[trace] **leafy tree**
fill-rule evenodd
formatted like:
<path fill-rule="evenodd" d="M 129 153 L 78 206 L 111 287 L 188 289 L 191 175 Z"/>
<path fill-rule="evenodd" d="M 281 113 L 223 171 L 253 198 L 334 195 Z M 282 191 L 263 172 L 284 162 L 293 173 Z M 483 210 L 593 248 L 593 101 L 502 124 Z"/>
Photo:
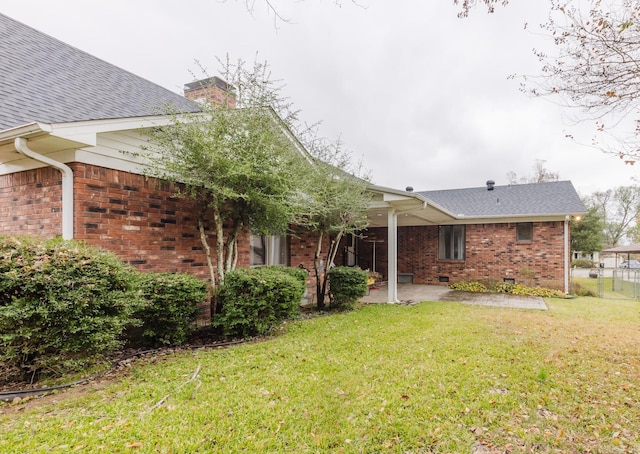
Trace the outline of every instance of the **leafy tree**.
<path fill-rule="evenodd" d="M 298 224 L 305 227 L 317 235 L 317 244 L 314 256 L 314 273 L 316 281 L 316 295 L 319 309 L 324 308 L 327 295 L 328 272 L 333 265 L 335 257 L 339 249 L 341 240 L 346 234 L 354 234 L 368 225 L 367 210 L 370 200 L 370 194 L 367 189 L 368 183 L 365 178 L 354 176 L 362 173 L 361 165 L 354 167 L 351 161 L 351 154 L 344 150 L 339 141 L 332 144 L 323 139 L 310 141 L 307 147 L 315 159 L 314 173 L 309 177 L 305 191 L 305 200 L 306 209 L 304 215 L 298 220 Z M 329 245 L 327 249 L 322 250 L 327 238 Z"/>
<path fill-rule="evenodd" d="M 603 240 L 607 245 L 614 246 L 619 244 L 624 237 L 631 236 L 637 217 L 640 213 L 640 188 L 636 186 L 622 186 L 617 188 L 594 193 L 590 198 L 588 204 L 597 209 L 604 221 Z"/>
<path fill-rule="evenodd" d="M 588 209 L 588 213 L 579 221 L 571 223 L 571 250 L 578 251 L 585 253 L 591 253 L 602 250 L 603 231 L 605 223 L 601 210 L 596 205 Z"/>
<path fill-rule="evenodd" d="M 190 114 L 169 111 L 170 126 L 156 128 L 149 133 L 149 143 L 146 161 L 148 175 L 174 183 L 179 194 L 195 201 L 197 226 L 207 257 L 212 288 L 223 283 L 225 274 L 236 267 L 239 235 L 244 229 L 259 234 L 277 234 L 285 232 L 293 218 L 300 192 L 299 180 L 309 167 L 288 127 L 296 117 L 272 80 L 266 63 L 256 63 L 249 70 L 242 60 L 233 65 L 227 61 L 223 72 L 226 81 L 235 87 L 236 109 L 226 103 L 219 105 L 204 103 L 200 113 Z M 210 221 L 215 231 L 216 245 L 213 249 L 208 242 L 206 227 Z"/>

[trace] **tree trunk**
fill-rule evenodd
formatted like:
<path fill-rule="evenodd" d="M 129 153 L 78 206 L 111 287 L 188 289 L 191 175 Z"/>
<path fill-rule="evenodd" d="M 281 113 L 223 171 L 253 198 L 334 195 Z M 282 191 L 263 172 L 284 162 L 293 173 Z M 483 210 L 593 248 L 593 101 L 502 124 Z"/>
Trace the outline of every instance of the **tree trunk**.
<path fill-rule="evenodd" d="M 318 309 L 324 309 L 325 306 L 324 301 L 325 295 L 324 291 L 324 287 L 320 277 L 320 256 L 322 249 L 322 244 L 324 232 L 320 230 L 319 234 L 317 247 L 314 256 L 314 270 L 316 281 L 316 296 Z"/>
<path fill-rule="evenodd" d="M 331 241 L 329 250 L 327 254 L 327 258 L 323 282 L 323 293 L 326 294 L 329 286 L 329 270 L 331 269 L 331 265 L 334 264 L 335 257 L 339 248 L 340 241 L 343 235 L 343 232 L 338 232 L 335 239 Z M 332 300 L 330 295 L 330 304 L 333 304 Z"/>
<path fill-rule="evenodd" d="M 233 245 L 233 257 L 232 268 L 234 271 L 237 267 L 238 257 L 238 242 L 236 237 L 236 240 Z"/>
<path fill-rule="evenodd" d="M 237 239 L 241 226 L 242 225 L 236 224 L 233 228 L 232 232 L 229 234 L 226 245 L 225 258 L 225 273 L 234 270 L 237 262 Z"/>
<path fill-rule="evenodd" d="M 216 310 L 216 300 L 215 296 L 216 284 L 216 276 L 211 255 L 211 249 L 208 243 L 206 233 L 202 216 L 198 216 L 198 227 L 200 234 L 200 238 L 204 248 L 207 261 L 208 268 L 210 276 L 209 288 L 210 298 L 213 303 L 212 306 L 212 317 Z"/>
<path fill-rule="evenodd" d="M 217 249 L 216 253 L 217 263 L 217 272 L 218 284 L 220 285 L 224 284 L 224 280 L 225 272 L 224 265 L 225 247 L 223 222 L 218 208 L 214 207 L 213 211 L 213 215 L 215 224 L 216 234 L 216 241 Z"/>

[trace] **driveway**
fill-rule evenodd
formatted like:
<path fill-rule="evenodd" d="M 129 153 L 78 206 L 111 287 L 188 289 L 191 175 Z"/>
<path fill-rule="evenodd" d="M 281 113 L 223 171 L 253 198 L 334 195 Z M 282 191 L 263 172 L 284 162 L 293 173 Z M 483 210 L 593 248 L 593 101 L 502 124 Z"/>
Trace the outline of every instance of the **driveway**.
<path fill-rule="evenodd" d="M 401 304 L 416 304 L 422 301 L 447 301 L 473 305 L 490 306 L 512 308 L 546 310 L 547 306 L 541 297 L 509 295 L 510 294 L 476 293 L 459 291 L 450 289 L 446 286 L 432 285 L 404 284 L 398 284 L 398 298 Z M 387 303 L 387 290 L 386 283 L 372 288 L 369 294 L 359 300 L 364 303 Z"/>

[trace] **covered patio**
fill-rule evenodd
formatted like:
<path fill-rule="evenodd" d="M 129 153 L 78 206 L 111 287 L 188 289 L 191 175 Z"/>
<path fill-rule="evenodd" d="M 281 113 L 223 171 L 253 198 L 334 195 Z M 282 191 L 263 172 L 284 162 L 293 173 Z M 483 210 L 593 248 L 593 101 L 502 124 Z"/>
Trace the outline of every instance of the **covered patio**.
<path fill-rule="evenodd" d="M 485 279 L 511 282 L 531 280 L 531 275 L 539 284 L 550 283 L 568 293 L 570 273 L 569 225 L 573 217 L 582 214 L 582 204 L 570 182 L 505 186 L 496 187 L 491 179 L 484 187 L 416 193 L 408 186 L 405 191 L 373 185 L 368 187 L 373 196 L 368 208 L 369 228 L 345 249 L 346 264 L 382 273 L 387 284 L 385 288 L 386 302 L 393 303 L 400 302 L 399 283 L 441 284 L 469 279 Z M 534 241 L 533 226 L 537 229 Z"/>
<path fill-rule="evenodd" d="M 507 294 L 494 294 L 463 292 L 450 289 L 446 286 L 434 285 L 425 285 L 405 283 L 399 283 L 396 288 L 398 301 L 396 303 L 407 305 L 412 305 L 426 301 L 443 301 L 456 302 L 464 304 L 525 309 L 547 310 L 547 306 L 541 297 L 522 296 Z M 369 294 L 360 299 L 360 303 L 371 304 L 388 303 L 388 285 L 384 283 L 371 288 Z"/>
<path fill-rule="evenodd" d="M 368 188 L 373 194 L 373 198 L 370 204 L 368 214 L 370 227 L 387 227 L 386 251 L 388 280 L 385 286 L 386 292 L 378 291 L 375 295 L 377 300 L 383 299 L 387 301 L 375 301 L 394 303 L 400 302 L 398 294 L 398 269 L 397 262 L 398 240 L 398 226 L 415 226 L 436 225 L 450 223 L 457 219 L 453 214 L 417 193 L 413 193 L 410 187 L 407 191 L 403 191 L 372 185 Z M 447 286 L 422 286 L 426 287 L 433 287 L 448 290 Z M 374 253 L 376 247 L 375 240 L 372 240 Z M 403 284 L 403 289 L 407 289 L 407 284 Z M 375 270 L 375 262 L 372 269 Z"/>

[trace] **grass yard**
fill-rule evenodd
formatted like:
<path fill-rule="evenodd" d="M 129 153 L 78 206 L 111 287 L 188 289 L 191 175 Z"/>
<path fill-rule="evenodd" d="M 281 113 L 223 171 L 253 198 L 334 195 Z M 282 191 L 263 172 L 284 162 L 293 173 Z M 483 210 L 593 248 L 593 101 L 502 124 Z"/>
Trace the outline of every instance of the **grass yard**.
<path fill-rule="evenodd" d="M 428 453 L 517 453 L 521 452 L 604 453 L 640 453 L 640 302 L 580 298 L 572 300 L 547 299 L 549 311 L 532 311 L 428 302 L 411 307 L 386 305 L 364 307 L 355 312 L 289 323 L 276 338 L 223 350 L 188 351 L 135 362 L 130 369 L 109 380 L 100 381 L 46 398 L 0 406 L 0 453 L 72 452 L 225 453 L 245 452 Z"/>

